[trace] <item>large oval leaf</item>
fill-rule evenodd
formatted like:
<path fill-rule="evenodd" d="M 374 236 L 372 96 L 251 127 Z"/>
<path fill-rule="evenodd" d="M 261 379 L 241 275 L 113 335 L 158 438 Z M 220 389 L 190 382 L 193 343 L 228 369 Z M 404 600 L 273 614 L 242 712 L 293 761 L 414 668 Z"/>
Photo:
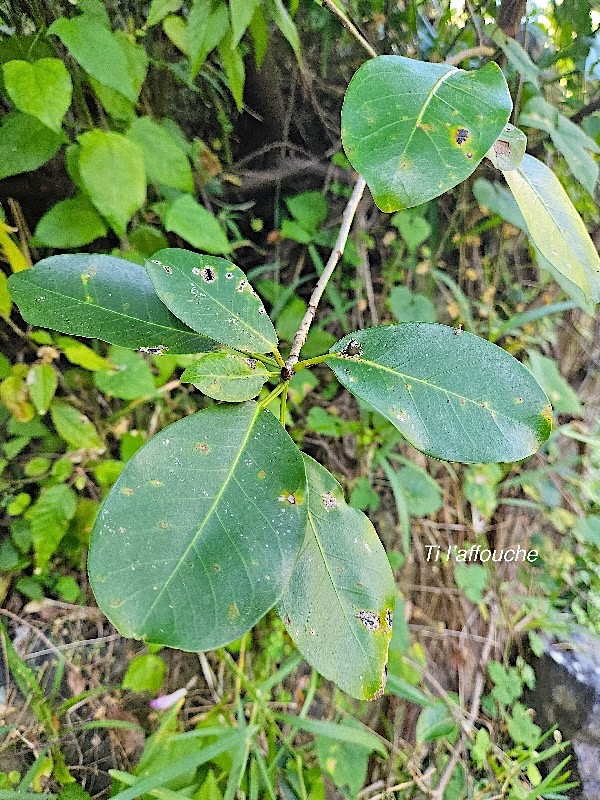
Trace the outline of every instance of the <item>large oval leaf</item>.
<path fill-rule="evenodd" d="M 246 357 L 233 353 L 218 352 L 206 354 L 186 368 L 181 378 L 181 382 L 190 382 L 202 392 L 213 399 L 230 402 L 239 402 L 252 399 L 258 395 L 263 386 L 271 377 L 279 377 L 279 371 L 269 372 L 266 366 L 256 359 Z"/>
<path fill-rule="evenodd" d="M 230 347 L 247 352 L 268 353 L 277 346 L 277 337 L 271 321 L 260 299 L 256 294 L 242 271 L 228 260 L 212 256 L 206 256 L 176 248 L 167 248 L 156 253 L 146 264 L 148 273 L 161 300 L 180 319 L 192 328 Z"/>
<path fill-rule="evenodd" d="M 278 600 L 289 579 L 305 532 L 307 515 L 305 471 L 301 453 L 275 418 L 252 401 L 238 406 L 217 406 L 184 418 L 159 433 L 128 462 L 100 511 L 91 539 L 89 569 L 92 587 L 100 608 L 123 634 L 190 651 L 214 648 L 233 641 L 251 628 Z"/>
<path fill-rule="evenodd" d="M 364 63 L 349 83 L 342 110 L 342 139 L 345 151 L 352 165 L 365 179 L 380 210 L 389 212 L 415 206 L 439 195 L 463 181 L 471 174 L 500 134 L 508 120 L 512 105 L 505 79 L 496 63 L 490 63 L 478 71 L 466 72 L 447 65 L 427 63 L 398 56 L 380 56 Z"/>
<path fill-rule="evenodd" d="M 600 302 L 600 259 L 583 223 L 566 192 L 553 172 L 540 161 L 526 154 L 518 169 L 502 172 L 516 200 L 527 225 L 530 238 L 545 259 L 572 283 L 580 287 L 588 301 Z"/>
<path fill-rule="evenodd" d="M 340 485 L 328 471 L 310 457 L 304 456 L 308 485 L 308 523 L 304 540 L 292 577 L 278 605 L 278 611 L 296 645 L 307 661 L 325 677 L 335 682 L 342 690 L 359 699 L 372 699 L 383 692 L 395 597 L 395 584 L 386 554 L 369 519 L 360 511 L 347 506 Z"/>
<path fill-rule="evenodd" d="M 551 429 L 551 406 L 545 394 L 531 373 L 516 359 L 494 344 L 468 333 L 442 325 L 427 323 L 409 323 L 400 325 L 367 329 L 347 335 L 333 347 L 327 361 L 341 383 L 356 396 L 367 402 L 396 426 L 414 447 L 436 458 L 467 463 L 516 461 L 533 454 L 548 437 Z"/>
<path fill-rule="evenodd" d="M 192 353 L 213 350 L 217 344 L 188 328 L 160 302 L 143 267 L 123 259 L 104 255 L 75 254 L 54 256 L 43 260 L 31 269 L 13 275 L 9 280 L 9 290 L 26 322 L 70 334 L 95 338 L 128 348 L 157 348 L 175 353 Z"/>

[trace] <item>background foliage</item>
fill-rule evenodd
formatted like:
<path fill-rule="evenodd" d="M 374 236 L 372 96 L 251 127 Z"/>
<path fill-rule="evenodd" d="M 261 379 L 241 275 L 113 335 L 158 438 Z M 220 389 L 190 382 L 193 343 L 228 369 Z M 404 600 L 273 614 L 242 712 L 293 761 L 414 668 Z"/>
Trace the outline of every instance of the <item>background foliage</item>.
<path fill-rule="evenodd" d="M 290 435 L 338 476 L 354 507 L 369 512 L 386 546 L 398 588 L 386 697 L 371 706 L 351 701 L 303 666 L 275 614 L 229 648 L 192 661 L 179 653 L 146 651 L 119 640 L 91 607 L 85 568 L 88 536 L 100 502 L 138 448 L 163 426 L 211 403 L 181 377 L 195 366 L 193 356 L 139 353 L 25 326 L 12 307 L 5 279 L 43 257 L 70 250 L 102 252 L 138 263 L 170 244 L 235 258 L 267 302 L 280 339 L 290 342 L 336 234 L 353 177 L 340 146 L 339 114 L 343 92 L 365 55 L 331 10 L 311 2 L 268 0 L 39 3 L 0 6 L 1 124 L 0 312 L 3 316 L 0 395 L 2 520 L 8 530 L 0 545 L 1 591 L 11 635 L 2 637 L 14 684 L 33 700 L 24 711 L 18 692 L 8 694 L 2 749 L 3 789 L 69 792 L 69 775 L 93 795 L 121 791 L 142 777 L 144 792 L 198 797 L 324 797 L 325 786 L 345 797 L 381 797 L 388 786 L 410 797 L 515 796 L 557 795 L 565 768 L 549 760 L 565 746 L 533 721 L 522 694 L 536 679 L 525 658 L 542 651 L 542 636 L 576 622 L 597 631 L 600 625 L 598 401 L 596 325 L 589 299 L 545 260 L 539 242 L 528 240 L 520 210 L 491 167 L 482 165 L 468 182 L 421 206 L 387 216 L 368 205 L 360 208 L 353 236 L 303 353 L 317 355 L 350 331 L 383 322 L 437 321 L 463 327 L 501 345 L 529 367 L 552 401 L 559 422 L 546 447 L 528 463 L 450 466 L 416 453 L 387 421 L 348 397 L 325 369 L 297 374 L 290 385 Z M 596 191 L 600 145 L 598 16 L 587 0 L 528 7 L 512 3 L 406 3 L 353 0 L 342 5 L 377 51 L 438 62 L 474 47 L 489 48 L 461 64 L 472 68 L 493 57 L 502 67 L 516 105 L 511 119 L 528 133 L 528 151 L 552 167 L 598 245 L 600 233 Z M 509 546 L 516 542 L 539 549 L 533 569 L 426 560 L 426 546 Z M 477 728 L 470 737 L 459 734 L 475 699 L 477 663 L 491 638 Z M 184 689 L 168 711 L 163 695 Z M 35 625 L 52 641 L 43 643 L 28 625 Z"/>

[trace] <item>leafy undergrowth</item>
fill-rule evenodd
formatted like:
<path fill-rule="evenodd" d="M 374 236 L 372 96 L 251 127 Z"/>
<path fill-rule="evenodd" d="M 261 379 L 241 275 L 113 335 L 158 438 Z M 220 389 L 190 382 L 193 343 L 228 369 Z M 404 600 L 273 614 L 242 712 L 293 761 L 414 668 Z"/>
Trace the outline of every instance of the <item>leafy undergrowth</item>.
<path fill-rule="evenodd" d="M 499 344 L 529 367 L 553 404 L 556 428 L 546 445 L 530 460 L 513 464 L 450 465 L 417 453 L 391 423 L 346 393 L 323 365 L 296 373 L 289 386 L 286 423 L 293 440 L 337 476 L 352 506 L 368 513 L 386 549 L 398 590 L 385 696 L 369 704 L 351 700 L 305 665 L 274 611 L 235 644 L 204 654 L 187 654 L 127 641 L 114 631 L 93 603 L 86 571 L 88 538 L 100 504 L 136 451 L 166 425 L 214 403 L 193 386 L 196 357 L 125 349 L 25 325 L 5 292 L 5 275 L 57 250 L 91 248 L 138 263 L 169 245 L 232 254 L 266 303 L 280 341 L 290 346 L 314 285 L 334 244 L 353 175 L 339 145 L 339 101 L 352 73 L 364 57 L 323 7 L 294 3 L 253 1 L 256 16 L 230 27 L 226 10 L 245 3 L 211 4 L 224 39 L 205 51 L 187 46 L 188 21 L 180 3 L 131 4 L 132 25 L 119 10 L 89 0 L 72 9 L 34 4 L 17 44 L 1 31 L 7 115 L 0 144 L 29 141 L 0 176 L 33 175 L 36 189 L 11 187 L 27 208 L 7 204 L 0 219 L 2 347 L 0 358 L 0 521 L 7 530 L 0 543 L 0 590 L 4 679 L 0 688 L 0 799 L 49 792 L 64 799 L 149 796 L 164 800 L 239 798 L 435 798 L 560 798 L 570 784 L 568 752 L 559 731 L 542 731 L 523 697 L 536 678 L 524 654 L 543 652 L 542 636 L 579 623 L 600 634 L 600 430 L 598 426 L 598 327 L 588 300 L 544 259 L 512 197 L 489 166 L 480 166 L 472 181 L 422 205 L 387 217 L 370 205 L 361 213 L 302 353 L 314 358 L 351 332 L 381 323 L 440 322 Z M 599 216 L 593 197 L 600 132 L 596 118 L 581 113 L 596 78 L 587 62 L 593 24 L 582 3 L 566 1 L 552 12 L 554 28 L 536 17 L 532 29 L 549 44 L 535 63 L 522 47 L 496 30 L 492 40 L 507 54 L 506 73 L 534 151 L 552 165 L 597 242 Z M 395 3 L 385 19 L 377 3 L 362 3 L 363 27 L 384 53 L 406 44 L 406 55 L 438 61 L 479 43 L 481 19 L 450 11 L 419 16 Z M 245 153 L 247 119 L 238 114 L 244 87 L 243 63 L 260 63 L 271 46 L 291 78 L 279 100 L 289 104 L 279 142 Z M 76 32 L 102 36 L 112 52 L 128 53 L 132 71 L 112 74 L 112 86 L 101 83 L 97 62 L 81 59 Z M 54 104 L 27 105 L 16 78 L 31 75 L 27 60 L 50 61 L 56 87 Z M 26 205 L 38 191 L 39 168 L 64 144 L 61 123 L 72 138 L 63 164 L 51 160 L 45 168 L 61 197 L 43 197 L 43 209 Z M 114 176 L 102 168 L 107 150 L 113 152 L 124 191 L 111 203 Z M 167 82 L 168 104 L 141 87 L 148 68 L 151 82 Z M 309 154 L 313 170 L 286 173 L 286 161 Z M 70 74 L 76 79 L 73 110 L 65 110 Z M 303 37 L 308 72 L 300 72 L 298 27 Z M 271 87 L 261 84 L 250 105 Z M 57 19 L 52 34 L 37 36 Z M 512 560 L 517 546 L 529 555 Z M 579 36 L 569 20 L 577 12 Z M 500 562 L 481 553 L 503 553 Z M 287 157 L 269 162 L 271 151 Z"/>

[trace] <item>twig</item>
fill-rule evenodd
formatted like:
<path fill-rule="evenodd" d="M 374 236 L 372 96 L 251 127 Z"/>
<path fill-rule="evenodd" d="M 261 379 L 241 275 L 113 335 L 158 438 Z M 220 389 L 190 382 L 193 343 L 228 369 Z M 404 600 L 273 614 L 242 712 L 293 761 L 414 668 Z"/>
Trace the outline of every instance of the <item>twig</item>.
<path fill-rule="evenodd" d="M 330 278 L 343 253 L 349 233 L 359 202 L 362 197 L 366 184 L 363 178 L 359 177 L 342 216 L 342 222 L 335 245 L 324 270 L 311 296 L 308 307 L 300 326 L 294 337 L 290 354 L 282 370 L 282 378 L 286 381 L 291 379 L 302 347 L 305 343 L 308 332 L 313 321 L 318 305 Z"/>
<path fill-rule="evenodd" d="M 331 0 L 323 0 L 323 5 L 339 18 L 342 23 L 347 29 L 361 45 L 372 57 L 376 57 L 377 53 L 346 14 Z"/>
<path fill-rule="evenodd" d="M 362 236 L 357 243 L 357 247 L 361 261 L 360 270 L 365 288 L 372 327 L 378 326 L 379 322 L 370 268 L 368 249 L 367 245 Z M 363 208 L 356 214 L 356 224 L 360 230 L 366 230 L 366 215 Z"/>
<path fill-rule="evenodd" d="M 482 45 L 464 49 L 460 52 L 446 58 L 444 63 L 445 63 L 451 66 L 457 66 L 465 60 L 482 56 L 491 56 L 495 53 L 495 49 L 491 47 Z"/>

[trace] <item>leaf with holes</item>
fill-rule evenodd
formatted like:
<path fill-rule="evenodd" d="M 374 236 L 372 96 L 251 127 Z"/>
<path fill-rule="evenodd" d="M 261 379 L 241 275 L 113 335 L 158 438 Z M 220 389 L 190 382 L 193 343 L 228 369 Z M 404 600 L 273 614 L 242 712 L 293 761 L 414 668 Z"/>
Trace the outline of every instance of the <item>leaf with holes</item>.
<path fill-rule="evenodd" d="M 395 597 L 394 580 L 386 554 L 369 519 L 360 511 L 347 506 L 340 485 L 327 470 L 311 458 L 304 455 L 308 485 L 308 523 L 304 540 L 292 577 L 278 605 L 278 611 L 299 650 L 311 665 L 346 692 L 359 699 L 371 699 L 382 693 L 385 685 L 385 666 L 387 661 Z"/>
<path fill-rule="evenodd" d="M 76 254 L 55 256 L 45 259 L 32 268 L 11 276 L 8 283 L 10 293 L 26 322 L 74 335 L 97 338 L 110 343 L 133 349 L 152 348 L 173 353 L 196 353 L 214 349 L 215 343 L 190 329 L 168 311 L 158 298 L 144 268 L 132 262 L 105 255 Z"/>
<path fill-rule="evenodd" d="M 105 502 L 92 533 L 89 562 L 91 584 L 100 608 L 124 635 L 190 651 L 211 649 L 229 643 L 244 634 L 278 601 L 289 580 L 303 538 L 307 519 L 307 490 L 303 456 L 277 420 L 253 401 L 236 406 L 216 406 L 184 418 L 163 430 L 129 460 Z"/>
<path fill-rule="evenodd" d="M 213 399 L 230 402 L 240 402 L 251 399 L 257 396 L 264 385 L 270 377 L 278 377 L 279 370 L 269 372 L 266 366 L 256 359 L 244 357 L 238 354 L 218 352 L 204 354 L 199 360 L 188 366 L 181 377 L 181 382 L 190 382 L 202 392 Z"/>
<path fill-rule="evenodd" d="M 414 447 L 436 458 L 467 463 L 516 461 L 531 455 L 549 436 L 551 429 L 551 406 L 545 394 L 531 373 L 513 357 L 494 344 L 468 333 L 442 325 L 427 323 L 407 323 L 385 327 L 367 329 L 350 334 L 335 344 L 325 361 L 347 389 L 370 405 L 394 424 Z"/>
<path fill-rule="evenodd" d="M 206 256 L 176 248 L 167 248 L 156 253 L 153 258 L 146 262 L 146 268 L 159 297 L 172 313 L 192 328 L 230 347 L 248 352 L 266 353 L 272 351 L 277 345 L 277 337 L 271 321 L 261 301 L 241 270 L 229 261 L 218 257 Z"/>
<path fill-rule="evenodd" d="M 525 219 L 531 240 L 546 260 L 572 283 L 581 288 L 587 300 L 595 303 L 600 301 L 600 258 L 584 224 L 559 180 L 547 166 L 532 156 L 525 155 L 519 169 L 502 172 Z"/>
<path fill-rule="evenodd" d="M 447 65 L 422 62 L 398 56 L 380 56 L 364 63 L 349 83 L 342 110 L 342 140 L 347 157 L 355 169 L 363 175 L 379 208 L 388 212 L 416 206 L 443 193 L 466 179 L 475 169 L 502 131 L 508 120 L 512 105 L 505 79 L 496 63 L 490 63 L 478 71 L 466 72 Z"/>

